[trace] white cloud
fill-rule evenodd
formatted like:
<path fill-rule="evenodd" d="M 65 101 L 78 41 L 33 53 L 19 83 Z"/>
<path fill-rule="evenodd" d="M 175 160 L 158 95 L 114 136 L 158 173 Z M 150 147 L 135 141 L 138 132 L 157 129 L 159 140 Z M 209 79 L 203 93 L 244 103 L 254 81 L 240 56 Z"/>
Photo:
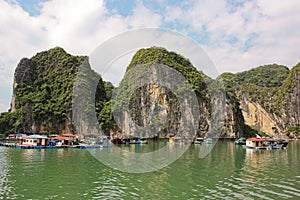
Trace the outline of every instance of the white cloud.
<path fill-rule="evenodd" d="M 149 9 L 144 6 L 141 2 L 137 2 L 137 6 L 135 8 L 132 16 L 127 17 L 127 22 L 130 26 L 131 27 L 137 28 L 152 27 L 159 27 L 162 23 L 162 17 L 158 14 L 154 13 Z"/>
<path fill-rule="evenodd" d="M 42 35 L 43 35 L 43 31 L 37 26 L 37 20 L 31 17 L 23 10 L 16 4 L 10 4 L 4 1 L 0 1 L 1 12 L 0 15 L 0 26 L 1 24 L 0 39 L 1 46 L 0 55 L 0 65 L 2 69 L 0 76 L 0 84 L 3 88 L 0 94 L 0 100 L 1 104 L 0 111 L 5 111 L 8 109 L 10 102 L 6 101 L 8 100 L 12 94 L 7 91 L 12 91 L 13 76 L 14 70 L 18 62 L 22 57 L 26 56 L 30 56 L 39 49 L 44 42 Z"/>
<path fill-rule="evenodd" d="M 209 37 L 209 42 L 202 44 L 220 71 L 231 71 L 236 72 L 260 65 L 271 63 L 277 63 L 286 65 L 290 67 L 294 66 L 299 60 L 299 49 L 300 41 L 299 37 L 300 33 L 300 16 L 299 12 L 300 6 L 300 2 L 295 0 L 287 1 L 283 2 L 278 0 L 274 1 L 269 0 L 265 1 L 241 1 L 239 5 L 230 5 L 227 1 L 223 0 L 211 1 L 206 0 L 202 1 L 195 1 L 190 5 L 190 9 L 182 10 L 178 7 L 172 7 L 167 9 L 168 14 L 166 20 L 169 22 L 179 22 L 188 26 L 189 32 L 205 33 Z"/>

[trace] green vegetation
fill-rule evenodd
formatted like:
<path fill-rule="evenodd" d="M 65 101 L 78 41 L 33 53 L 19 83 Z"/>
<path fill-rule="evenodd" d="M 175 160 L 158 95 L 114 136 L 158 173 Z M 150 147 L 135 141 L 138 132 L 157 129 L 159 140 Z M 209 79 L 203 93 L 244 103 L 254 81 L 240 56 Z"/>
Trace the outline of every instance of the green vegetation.
<path fill-rule="evenodd" d="M 256 135 L 258 135 L 262 137 L 266 137 L 267 135 L 267 134 L 252 127 L 246 124 L 244 124 L 243 128 L 244 136 L 247 137 L 256 137 Z"/>
<path fill-rule="evenodd" d="M 239 99 L 241 94 L 245 95 L 252 101 L 258 103 L 267 111 L 272 114 L 277 114 L 275 115 L 280 116 L 279 106 L 278 102 L 282 102 L 282 98 L 283 94 L 286 94 L 286 89 L 280 95 L 279 91 L 283 88 L 288 88 L 285 85 L 289 87 L 293 87 L 296 83 L 287 82 L 290 78 L 288 77 L 292 76 L 288 68 L 284 66 L 280 65 L 272 64 L 274 65 L 268 65 L 257 67 L 247 71 L 241 72 L 235 74 L 226 72 L 220 75 L 219 79 L 222 78 L 227 94 L 235 99 Z M 254 128 L 253 130 L 246 126 L 244 127 L 245 133 L 250 133 L 261 134 L 263 133 L 255 133 Z"/>
<path fill-rule="evenodd" d="M 254 84 L 258 86 L 265 87 L 280 87 L 289 74 L 289 70 L 287 67 L 280 65 L 272 64 L 274 65 L 268 65 L 257 67 L 247 71 L 237 73 L 235 81 L 239 84 Z"/>
<path fill-rule="evenodd" d="M 280 88 L 285 82 L 290 73 L 288 68 L 284 66 L 280 65 L 272 64 L 274 65 L 268 65 L 257 67 L 247 71 L 241 72 L 235 74 L 229 73 L 223 73 L 220 77 L 223 81 L 227 92 L 231 95 L 235 96 L 238 90 L 244 93 L 254 102 L 257 102 L 268 111 L 271 113 L 279 113 L 276 102 L 278 101 L 278 92 Z"/>
<path fill-rule="evenodd" d="M 285 131 L 287 132 L 285 132 L 287 136 L 290 136 L 290 134 L 299 135 L 300 135 L 300 124 L 296 124 L 298 125 L 290 127 Z"/>
<path fill-rule="evenodd" d="M 166 49 L 158 47 L 153 47 L 146 49 L 140 49 L 133 57 L 126 71 L 125 77 L 120 84 L 119 88 L 117 88 L 117 101 L 113 101 L 114 108 L 117 113 L 122 111 L 124 107 L 129 107 L 131 116 L 132 116 L 134 121 L 141 126 L 157 127 L 157 126 L 161 127 L 160 131 L 166 133 L 175 133 L 177 127 L 178 127 L 180 115 L 181 115 L 177 98 L 183 98 L 186 90 L 188 89 L 194 91 L 199 100 L 207 103 L 208 99 L 207 93 L 208 93 L 204 74 L 200 72 L 193 66 L 189 60 L 174 52 L 167 51 Z M 145 77 L 146 74 L 151 76 L 150 65 L 160 64 L 167 66 L 179 72 L 182 76 L 186 78 L 187 82 L 179 86 L 176 91 L 171 91 L 159 85 L 158 90 L 162 92 L 166 99 L 168 99 L 167 106 L 165 104 L 165 108 L 170 109 L 167 113 L 168 123 L 164 124 L 159 120 L 153 119 L 158 116 L 151 116 L 152 118 L 147 125 L 143 124 L 145 122 L 144 118 L 149 115 L 149 111 L 151 106 L 148 98 L 150 94 L 147 88 L 158 87 L 152 84 L 143 85 L 139 88 L 135 88 L 141 77 Z M 166 77 L 170 75 L 171 71 L 163 71 Z M 161 78 L 165 78 L 163 75 Z M 145 108 L 142 111 L 141 108 Z M 175 78 L 173 81 L 176 82 Z"/>
<path fill-rule="evenodd" d="M 132 60 L 127 69 L 127 71 L 131 70 L 134 66 L 138 65 L 142 65 L 161 64 L 168 66 L 174 69 L 184 76 L 192 86 L 197 95 L 203 96 L 207 93 L 206 88 L 206 84 L 205 80 L 206 76 L 201 72 L 200 72 L 192 65 L 190 61 L 179 54 L 174 52 L 170 52 L 163 48 L 159 47 L 151 47 L 151 48 L 139 50 L 134 56 Z"/>
<path fill-rule="evenodd" d="M 39 53 L 31 59 L 34 65 L 24 67 L 32 69 L 31 79 L 30 82 L 23 82 L 22 79 L 17 80 L 17 87 L 15 88 L 16 104 L 16 109 L 31 107 L 32 111 L 32 116 L 34 121 L 45 121 L 54 118 L 59 122 L 63 122 L 66 117 L 67 113 L 71 112 L 71 102 L 73 89 L 73 85 L 76 74 L 77 67 L 80 66 L 83 61 L 87 57 L 72 56 L 68 54 L 61 48 L 53 48 L 46 52 Z M 18 79 L 18 71 L 15 72 Z"/>
<path fill-rule="evenodd" d="M 280 105 L 282 104 L 282 101 L 284 96 L 293 92 L 295 87 L 297 84 L 297 78 L 299 78 L 300 70 L 300 63 L 299 63 L 294 67 L 292 68 L 285 81 L 284 81 L 279 93 L 277 101 L 277 104 Z"/>
<path fill-rule="evenodd" d="M 11 112 L 4 112 L 6 113 L 1 113 L 0 120 L 0 127 L 1 133 L 8 135 L 10 133 L 16 133 L 16 129 L 20 126 L 20 122 L 18 117 L 19 113 L 20 112 L 9 113 Z"/>

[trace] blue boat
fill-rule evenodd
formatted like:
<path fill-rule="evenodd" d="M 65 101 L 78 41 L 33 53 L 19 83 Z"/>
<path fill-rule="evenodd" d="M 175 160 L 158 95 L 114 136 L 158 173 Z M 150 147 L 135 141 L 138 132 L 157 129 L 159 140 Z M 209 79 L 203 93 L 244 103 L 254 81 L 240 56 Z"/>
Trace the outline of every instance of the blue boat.
<path fill-rule="evenodd" d="M 207 138 L 206 141 L 207 144 L 212 144 L 213 143 L 213 139 L 211 138 Z"/>
<path fill-rule="evenodd" d="M 240 138 L 236 140 L 233 142 L 237 145 L 245 145 L 246 143 L 246 138 Z"/>

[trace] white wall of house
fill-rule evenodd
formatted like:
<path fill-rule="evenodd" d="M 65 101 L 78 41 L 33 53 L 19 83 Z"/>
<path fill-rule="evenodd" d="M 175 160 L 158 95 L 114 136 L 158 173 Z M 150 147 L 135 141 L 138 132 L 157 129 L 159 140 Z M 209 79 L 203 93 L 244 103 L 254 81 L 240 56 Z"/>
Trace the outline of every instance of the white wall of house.
<path fill-rule="evenodd" d="M 25 142 L 24 140 L 22 144 L 27 145 L 37 146 L 38 140 L 39 139 L 25 139 Z"/>

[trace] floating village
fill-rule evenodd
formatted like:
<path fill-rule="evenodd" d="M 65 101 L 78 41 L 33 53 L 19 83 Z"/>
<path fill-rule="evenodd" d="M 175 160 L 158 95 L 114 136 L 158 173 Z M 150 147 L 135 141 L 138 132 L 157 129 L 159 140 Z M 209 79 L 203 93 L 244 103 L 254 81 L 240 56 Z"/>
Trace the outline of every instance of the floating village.
<path fill-rule="evenodd" d="M 121 133 L 115 132 L 108 136 L 84 136 L 80 134 L 74 134 L 68 133 L 60 135 L 45 135 L 35 134 L 29 135 L 21 133 L 15 134 L 10 134 L 6 137 L 1 139 L 0 146 L 8 147 L 13 148 L 28 149 L 65 148 L 77 148 L 81 149 L 98 148 L 109 148 L 113 145 L 135 145 L 148 144 L 149 140 L 155 140 L 152 138 L 146 138 L 123 136 Z M 287 149 L 288 141 L 284 139 L 276 139 L 268 138 L 257 136 L 258 137 L 244 138 L 240 138 L 236 139 L 230 138 L 234 141 L 235 145 L 242 145 L 244 148 L 256 150 L 264 150 Z M 212 144 L 217 142 L 219 138 L 207 138 L 197 137 L 190 139 L 183 138 L 181 137 L 173 136 L 166 139 L 166 145 L 185 145 L 191 143 L 195 145 L 201 145 Z"/>
<path fill-rule="evenodd" d="M 11 147 L 11 148 L 32 149 L 57 148 L 78 148 L 82 149 L 87 148 L 109 148 L 110 146 L 105 145 L 105 140 L 109 139 L 109 137 L 103 137 L 84 139 L 83 135 L 79 134 L 73 134 L 69 133 L 60 135 L 45 135 L 35 134 L 29 135 L 21 133 L 16 134 L 9 134 L 6 138 L 2 138 L 2 142 L 0 142 L 0 146 Z"/>

